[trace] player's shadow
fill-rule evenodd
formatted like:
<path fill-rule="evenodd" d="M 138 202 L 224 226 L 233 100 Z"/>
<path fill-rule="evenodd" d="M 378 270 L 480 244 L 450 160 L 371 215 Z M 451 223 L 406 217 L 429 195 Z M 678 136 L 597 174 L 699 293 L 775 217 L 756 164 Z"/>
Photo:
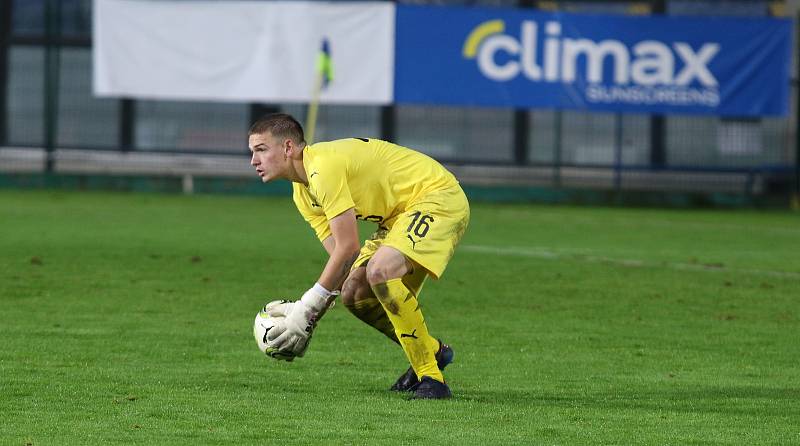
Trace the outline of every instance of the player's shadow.
<path fill-rule="evenodd" d="M 565 394 L 556 394 L 525 389 L 513 390 L 502 390 L 460 389 L 455 396 L 456 400 L 496 405 L 500 401 L 507 401 L 511 404 L 532 407 L 555 407 L 572 408 L 581 407 L 607 409 L 638 409 L 656 411 L 665 409 L 689 413 L 711 413 L 735 416 L 785 416 L 787 405 L 800 400 L 800 388 L 786 387 L 773 387 L 752 385 L 726 386 L 691 386 L 687 384 L 686 387 L 672 386 L 642 391 L 633 388 L 619 389 L 612 389 L 606 392 L 598 392 L 582 394 L 572 390 Z"/>

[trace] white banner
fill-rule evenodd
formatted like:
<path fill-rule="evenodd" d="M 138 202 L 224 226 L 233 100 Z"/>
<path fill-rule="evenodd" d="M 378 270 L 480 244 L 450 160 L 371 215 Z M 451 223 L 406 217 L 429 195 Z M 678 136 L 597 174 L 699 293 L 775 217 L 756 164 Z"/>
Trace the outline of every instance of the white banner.
<path fill-rule="evenodd" d="M 309 102 L 315 83 L 317 58 L 323 39 L 328 39 L 333 69 L 333 80 L 321 94 L 321 103 L 389 104 L 393 98 L 394 67 L 395 5 L 391 2 L 214 1 L 94 0 L 93 61 L 94 91 L 97 96 L 185 100 L 208 100 L 254 102 Z"/>

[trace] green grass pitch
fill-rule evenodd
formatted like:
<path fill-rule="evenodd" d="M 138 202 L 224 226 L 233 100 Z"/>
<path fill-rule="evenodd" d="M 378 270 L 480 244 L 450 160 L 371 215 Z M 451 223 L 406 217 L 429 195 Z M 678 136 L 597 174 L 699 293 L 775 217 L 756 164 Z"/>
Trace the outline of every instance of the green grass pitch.
<path fill-rule="evenodd" d="M 0 445 L 152 444 L 156 445 L 333 444 L 399 445 L 646 444 L 800 444 L 800 215 L 788 213 L 745 211 L 689 211 L 474 204 L 470 228 L 441 282 L 429 282 L 420 297 L 431 332 L 452 344 L 457 355 L 445 374 L 455 395 L 451 401 L 411 401 L 386 389 L 407 366 L 401 351 L 338 305 L 321 321 L 306 357 L 287 364 L 261 356 L 251 335 L 253 316 L 267 300 L 297 297 L 315 281 L 326 258 L 323 250 L 288 198 L 0 191 Z"/>

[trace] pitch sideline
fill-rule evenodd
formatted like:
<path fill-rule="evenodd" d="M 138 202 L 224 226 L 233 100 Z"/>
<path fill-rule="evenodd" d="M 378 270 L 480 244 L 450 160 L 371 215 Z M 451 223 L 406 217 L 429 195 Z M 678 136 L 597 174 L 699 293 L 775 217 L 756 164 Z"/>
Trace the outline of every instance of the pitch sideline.
<path fill-rule="evenodd" d="M 614 258 L 603 256 L 581 254 L 588 251 L 576 251 L 572 253 L 560 252 L 544 247 L 502 247 L 483 245 L 462 245 L 459 249 L 463 251 L 503 256 L 515 256 L 545 259 L 564 259 L 594 263 L 604 263 L 628 267 L 655 268 L 667 268 L 677 270 L 712 272 L 737 273 L 764 276 L 800 279 L 800 273 L 788 271 L 769 270 L 745 268 L 730 268 L 721 264 L 709 263 L 681 263 L 659 262 L 648 262 L 636 259 Z"/>

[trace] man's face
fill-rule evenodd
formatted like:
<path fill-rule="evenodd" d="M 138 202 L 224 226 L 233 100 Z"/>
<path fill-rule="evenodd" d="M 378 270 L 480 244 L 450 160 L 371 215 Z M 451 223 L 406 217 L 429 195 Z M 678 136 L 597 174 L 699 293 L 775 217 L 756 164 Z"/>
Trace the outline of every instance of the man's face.
<path fill-rule="evenodd" d="M 284 146 L 279 139 L 272 136 L 268 131 L 267 133 L 250 135 L 249 140 L 249 148 L 252 152 L 251 165 L 255 167 L 257 173 L 261 178 L 263 182 L 267 182 L 277 178 L 285 178 L 288 161 L 286 155 Z"/>

